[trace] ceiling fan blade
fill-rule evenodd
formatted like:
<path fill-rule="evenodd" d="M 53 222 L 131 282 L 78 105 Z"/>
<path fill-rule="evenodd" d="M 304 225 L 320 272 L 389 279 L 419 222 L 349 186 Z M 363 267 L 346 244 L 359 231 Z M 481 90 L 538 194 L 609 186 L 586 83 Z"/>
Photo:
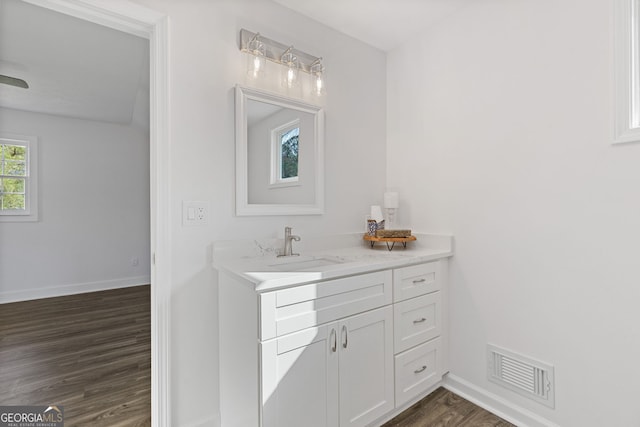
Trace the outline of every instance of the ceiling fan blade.
<path fill-rule="evenodd" d="M 4 75 L 0 74 L 0 84 L 5 84 L 18 87 L 27 89 L 29 87 L 28 83 L 24 80 Z"/>

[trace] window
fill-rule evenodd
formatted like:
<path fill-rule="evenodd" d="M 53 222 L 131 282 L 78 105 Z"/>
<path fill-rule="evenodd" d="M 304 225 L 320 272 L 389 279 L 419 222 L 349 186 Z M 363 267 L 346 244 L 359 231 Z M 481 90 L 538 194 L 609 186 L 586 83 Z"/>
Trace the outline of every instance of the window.
<path fill-rule="evenodd" d="M 0 221 L 37 221 L 37 143 L 35 137 L 21 136 L 12 136 L 0 133 Z"/>
<path fill-rule="evenodd" d="M 615 58 L 614 65 L 615 87 L 614 124 L 614 143 L 623 143 L 640 141 L 640 15 L 640 0 L 615 0 Z"/>
<path fill-rule="evenodd" d="M 280 150 L 279 157 L 280 161 L 279 176 L 280 179 L 294 178 L 298 178 L 298 152 L 299 130 L 299 126 L 280 135 L 279 140 L 280 144 L 279 145 Z"/>
<path fill-rule="evenodd" d="M 299 119 L 293 121 L 280 126 L 272 130 L 271 179 L 271 187 L 278 187 L 298 185 L 299 151 L 299 136 L 300 132 Z"/>

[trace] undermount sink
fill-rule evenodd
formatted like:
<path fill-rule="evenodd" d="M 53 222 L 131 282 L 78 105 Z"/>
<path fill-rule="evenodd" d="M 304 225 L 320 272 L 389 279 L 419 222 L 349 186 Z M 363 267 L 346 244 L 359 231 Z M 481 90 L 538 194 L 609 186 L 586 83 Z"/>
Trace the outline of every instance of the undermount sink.
<path fill-rule="evenodd" d="M 285 257 L 287 258 L 282 258 L 268 266 L 279 271 L 306 271 L 334 265 L 344 262 L 334 257 Z"/>

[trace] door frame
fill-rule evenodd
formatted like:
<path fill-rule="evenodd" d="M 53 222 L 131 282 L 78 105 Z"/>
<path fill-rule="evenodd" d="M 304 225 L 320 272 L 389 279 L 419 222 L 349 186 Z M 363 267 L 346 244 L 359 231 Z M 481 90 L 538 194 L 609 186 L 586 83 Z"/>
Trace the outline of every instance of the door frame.
<path fill-rule="evenodd" d="M 170 187 L 169 104 L 169 36 L 167 15 L 126 0 L 23 0 L 23 1 L 101 25 L 148 39 L 150 44 L 150 210 L 151 290 L 151 419 L 153 427 L 169 427 L 171 423 L 169 378 L 170 322 L 171 249 L 170 216 L 171 198 Z"/>

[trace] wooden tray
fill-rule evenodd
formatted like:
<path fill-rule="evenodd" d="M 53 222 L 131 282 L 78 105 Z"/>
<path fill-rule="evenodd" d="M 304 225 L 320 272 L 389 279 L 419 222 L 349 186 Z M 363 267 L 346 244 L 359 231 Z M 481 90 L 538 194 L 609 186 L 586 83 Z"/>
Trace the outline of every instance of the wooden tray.
<path fill-rule="evenodd" d="M 403 247 L 406 248 L 407 242 L 417 240 L 416 236 L 400 237 L 378 237 L 366 234 L 363 237 L 364 240 L 369 241 L 372 248 L 376 242 L 385 242 L 389 251 L 393 249 L 396 243 L 402 243 Z"/>

